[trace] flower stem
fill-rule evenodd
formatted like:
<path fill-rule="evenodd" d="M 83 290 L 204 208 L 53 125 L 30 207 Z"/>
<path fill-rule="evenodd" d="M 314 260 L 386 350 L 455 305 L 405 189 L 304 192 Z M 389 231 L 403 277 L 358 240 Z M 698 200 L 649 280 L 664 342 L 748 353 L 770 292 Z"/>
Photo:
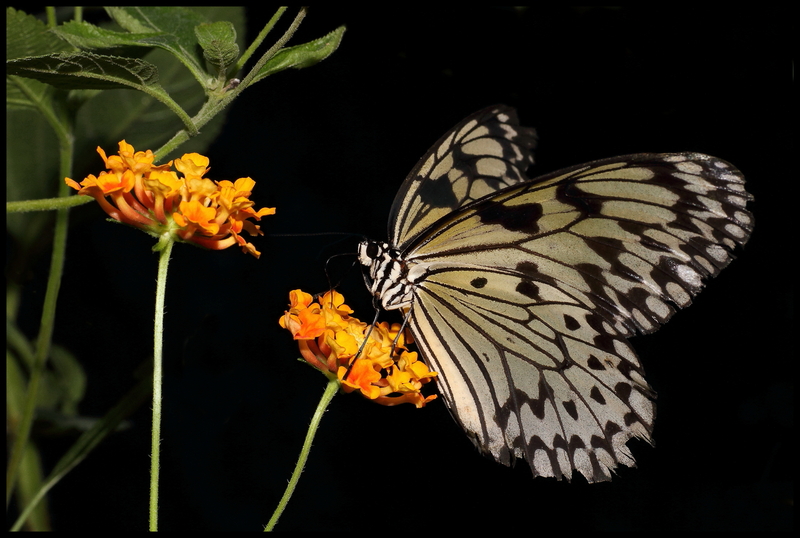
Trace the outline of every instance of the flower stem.
<path fill-rule="evenodd" d="M 160 458 L 161 418 L 162 386 L 163 343 L 163 329 L 166 280 L 170 256 L 174 240 L 164 242 L 163 248 L 159 251 L 160 255 L 158 268 L 155 313 L 154 336 L 153 402 L 153 413 L 151 449 L 151 471 L 149 517 L 149 531 L 158 531 L 158 507 Z"/>
<path fill-rule="evenodd" d="M 265 531 L 272 531 L 290 499 L 298 482 L 309 454 L 313 440 L 322 417 L 328 405 L 337 392 L 340 386 L 339 380 L 334 377 L 329 379 L 327 386 L 318 405 L 310 423 L 301 452 L 290 480 L 284 493 L 276 509 L 264 530 Z"/>

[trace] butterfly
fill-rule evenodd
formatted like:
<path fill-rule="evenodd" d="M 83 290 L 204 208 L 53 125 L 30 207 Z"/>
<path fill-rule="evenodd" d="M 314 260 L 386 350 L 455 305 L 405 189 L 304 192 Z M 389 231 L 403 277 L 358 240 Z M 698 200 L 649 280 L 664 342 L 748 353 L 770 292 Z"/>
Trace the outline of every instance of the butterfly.
<path fill-rule="evenodd" d="M 703 280 L 715 275 L 731 261 L 733 248 L 746 243 L 754 225 L 742 174 L 726 161 L 698 153 L 636 154 L 594 161 L 530 179 L 526 175 L 537 139 L 534 129 L 520 126 L 515 110 L 498 104 L 469 116 L 444 135 L 421 159 L 400 187 L 389 215 L 389 242 L 361 241 L 358 251 L 369 289 L 384 310 L 401 310 L 425 362 L 439 374 L 438 388 L 451 414 L 480 451 L 507 465 L 524 458 L 536 476 L 570 479 L 576 470 L 590 482 L 609 480 L 617 465 L 635 466 L 627 441 L 635 437 L 652 443 L 656 395 L 646 382 L 642 366 L 627 338 L 656 330 L 703 288 Z"/>

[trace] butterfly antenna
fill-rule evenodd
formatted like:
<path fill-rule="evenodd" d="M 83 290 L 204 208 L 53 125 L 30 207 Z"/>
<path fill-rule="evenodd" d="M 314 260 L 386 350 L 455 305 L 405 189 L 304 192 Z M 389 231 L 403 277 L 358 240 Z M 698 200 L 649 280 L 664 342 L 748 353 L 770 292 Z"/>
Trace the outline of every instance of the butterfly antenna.
<path fill-rule="evenodd" d="M 325 273 L 328 284 L 330 289 L 335 289 L 342 281 L 345 275 L 357 265 L 358 259 L 355 253 L 343 253 L 339 254 L 335 254 L 331 256 L 326 260 L 324 268 Z M 340 257 L 345 257 L 348 256 L 354 256 L 353 262 L 350 265 L 350 266 L 339 279 L 335 285 L 331 281 L 329 269 L 329 265 L 332 259 Z"/>

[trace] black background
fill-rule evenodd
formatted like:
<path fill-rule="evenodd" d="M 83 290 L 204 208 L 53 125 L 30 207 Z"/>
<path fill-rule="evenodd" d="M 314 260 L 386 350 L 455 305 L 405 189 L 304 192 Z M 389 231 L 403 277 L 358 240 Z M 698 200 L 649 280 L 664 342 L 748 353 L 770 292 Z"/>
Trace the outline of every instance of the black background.
<path fill-rule="evenodd" d="M 698 151 L 724 158 L 741 169 L 754 196 L 755 233 L 736 259 L 694 302 L 658 333 L 632 340 L 658 396 L 655 449 L 640 441 L 630 442 L 639 468 L 621 468 L 612 482 L 589 486 L 580 476 L 570 483 L 533 478 L 524 461 L 509 469 L 480 456 L 438 401 L 421 411 L 409 406 L 384 409 L 356 395 L 337 396 L 323 419 L 304 476 L 276 530 L 475 530 L 538 532 L 560 530 L 789 530 L 793 489 L 789 443 L 793 440 L 794 271 L 790 222 L 797 203 L 790 43 L 788 9 L 634 8 L 441 8 L 384 10 L 313 7 L 293 43 L 307 42 L 345 23 L 349 29 L 334 56 L 310 69 L 279 73 L 250 89 L 233 105 L 224 133 L 208 151 L 214 180 L 253 176 L 257 206 L 277 206 L 277 214 L 260 222 L 268 236 L 253 240 L 263 256 L 257 261 L 235 249 L 213 253 L 183 245 L 174 248 L 167 297 L 160 528 L 164 530 L 260 530 L 280 498 L 326 380 L 299 361 L 295 342 L 276 324 L 294 287 L 317 293 L 328 288 L 324 265 L 330 255 L 354 252 L 358 236 L 277 237 L 282 234 L 338 231 L 385 239 L 388 210 L 402 179 L 435 140 L 469 113 L 497 102 L 515 106 L 524 124 L 537 127 L 540 139 L 533 176 L 594 159 L 636 152 Z M 149 236 L 106 222 L 97 209 L 86 207 L 75 211 L 55 340 L 79 355 L 90 382 L 81 414 L 100 417 L 134 382 L 131 372 L 152 353 L 152 310 L 157 259 Z M 147 525 L 150 413 L 146 404 L 131 419 L 130 428 L 111 437 L 49 494 L 54 529 L 146 530 Z M 359 270 L 349 268 L 352 258 L 335 260 L 327 272 L 363 320 L 373 316 Z M 45 463 L 52 466 L 73 439 L 46 442 Z M 254 30 L 266 22 L 268 13 L 249 12 Z"/>

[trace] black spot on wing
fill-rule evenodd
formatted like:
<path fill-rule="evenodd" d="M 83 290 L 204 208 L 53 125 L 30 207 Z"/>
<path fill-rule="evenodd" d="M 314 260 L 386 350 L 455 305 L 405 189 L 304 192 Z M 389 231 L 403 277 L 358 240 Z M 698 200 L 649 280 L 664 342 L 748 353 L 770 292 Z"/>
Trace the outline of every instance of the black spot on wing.
<path fill-rule="evenodd" d="M 562 405 L 564 409 L 570 416 L 574 420 L 578 421 L 578 413 L 577 408 L 575 402 L 569 400 L 564 402 L 563 400 Z"/>
<path fill-rule="evenodd" d="M 500 202 L 487 200 L 476 206 L 476 211 L 482 223 L 490 225 L 499 225 L 506 229 L 511 231 L 527 233 L 533 235 L 539 232 L 539 227 L 538 222 L 544 212 L 540 204 L 524 204 L 512 206 L 508 206 Z"/>
<path fill-rule="evenodd" d="M 455 208 L 459 206 L 459 201 L 453 191 L 451 181 L 446 173 L 438 178 L 420 178 L 420 186 L 417 192 L 419 197 L 424 203 L 436 208 Z"/>
<path fill-rule="evenodd" d="M 629 403 L 629 399 L 632 392 L 632 388 L 630 384 L 624 382 L 620 382 L 615 385 L 614 390 L 615 394 L 625 403 Z"/>
<path fill-rule="evenodd" d="M 556 199 L 565 203 L 571 204 L 585 215 L 597 215 L 601 214 L 603 201 L 594 195 L 587 193 L 580 188 L 577 183 L 578 178 L 572 177 L 558 186 L 556 190 Z"/>
<path fill-rule="evenodd" d="M 605 367 L 602 363 L 597 357 L 592 354 L 588 357 L 587 364 L 592 370 L 600 371 L 604 371 Z"/>
<path fill-rule="evenodd" d="M 471 286 L 477 289 L 481 289 L 481 288 L 485 287 L 488 282 L 487 278 L 482 277 L 478 277 L 476 278 L 475 278 L 470 282 Z"/>
<path fill-rule="evenodd" d="M 523 391 L 517 388 L 515 391 L 515 398 L 509 398 L 508 405 L 515 401 L 520 405 L 526 402 L 529 404 L 532 412 L 537 419 L 542 420 L 545 418 L 545 411 L 549 399 L 548 395 L 552 393 L 552 391 L 545 381 L 544 376 L 540 376 L 537 392 L 540 398 L 532 398 Z M 501 425 L 505 431 L 508 425 L 508 417 L 506 417 Z M 518 409 L 510 409 L 514 414 L 518 414 L 519 410 Z M 509 412 L 509 416 L 519 416 L 517 415 L 511 415 Z"/>
<path fill-rule="evenodd" d="M 573 331 L 580 328 L 580 323 L 572 316 L 565 314 L 562 316 L 564 317 L 565 327 L 569 330 Z"/>
<path fill-rule="evenodd" d="M 612 421 L 607 421 L 606 425 L 604 430 L 607 438 L 611 438 L 618 433 L 623 431 L 619 426 L 619 425 Z M 633 423 L 629 423 L 628 426 L 629 426 Z M 637 420 L 633 422 L 639 422 Z"/>
<path fill-rule="evenodd" d="M 590 391 L 590 396 L 593 400 L 602 405 L 606 405 L 606 401 L 602 394 L 596 386 L 593 386 L 591 390 Z"/>
<path fill-rule="evenodd" d="M 524 280 L 518 283 L 516 287 L 516 291 L 529 298 L 535 301 L 540 301 L 539 291 L 539 287 L 534 283 L 530 281 Z"/>
<path fill-rule="evenodd" d="M 538 276 L 540 275 L 537 264 L 533 262 L 529 261 L 524 261 L 517 264 L 515 270 L 525 275 L 532 276 Z"/>

